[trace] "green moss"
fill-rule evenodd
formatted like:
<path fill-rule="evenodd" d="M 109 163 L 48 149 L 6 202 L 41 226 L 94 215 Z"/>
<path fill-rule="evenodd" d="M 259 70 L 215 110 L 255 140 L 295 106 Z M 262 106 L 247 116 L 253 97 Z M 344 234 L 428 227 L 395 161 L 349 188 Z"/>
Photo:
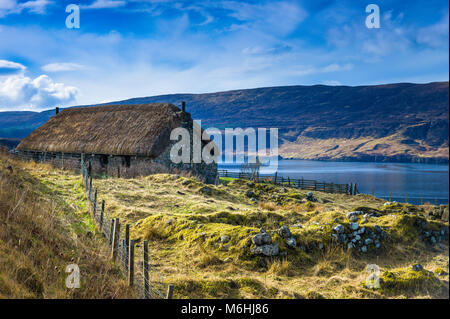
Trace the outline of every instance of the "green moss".
<path fill-rule="evenodd" d="M 394 293 L 398 294 L 401 293 L 409 295 L 424 292 L 434 291 L 443 289 L 443 285 L 437 277 L 431 272 L 426 270 L 416 271 L 409 269 L 397 269 L 399 270 L 385 271 L 381 278 L 380 284 L 385 293 Z"/>
<path fill-rule="evenodd" d="M 401 215 L 396 218 L 392 226 L 391 230 L 394 235 L 400 240 L 408 242 L 413 242 L 417 240 L 419 235 L 417 228 L 415 224 L 417 217 L 413 216 L 405 215 Z"/>

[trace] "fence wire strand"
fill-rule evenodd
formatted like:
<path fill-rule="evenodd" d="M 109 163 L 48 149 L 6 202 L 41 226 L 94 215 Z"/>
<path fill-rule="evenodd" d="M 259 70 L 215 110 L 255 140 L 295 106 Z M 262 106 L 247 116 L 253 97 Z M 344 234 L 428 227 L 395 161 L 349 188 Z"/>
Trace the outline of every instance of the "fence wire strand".
<path fill-rule="evenodd" d="M 164 276 L 148 261 L 148 280 L 144 274 L 144 258 L 142 249 L 138 249 L 141 245 L 135 245 L 134 270 L 134 276 L 133 285 L 139 298 L 146 299 L 166 299 L 165 294 L 167 290 L 167 284 Z M 86 193 L 88 198 L 93 219 L 109 245 L 110 247 L 113 241 L 111 237 L 113 232 L 114 223 L 112 218 L 103 208 L 102 203 L 98 203 L 98 193 L 96 198 L 92 183 L 92 177 L 90 176 L 83 158 L 81 161 L 81 173 Z M 115 237 L 117 245 L 117 260 L 125 276 L 128 277 L 129 273 L 129 252 L 130 248 L 125 239 L 125 227 L 120 227 L 120 230 Z"/>

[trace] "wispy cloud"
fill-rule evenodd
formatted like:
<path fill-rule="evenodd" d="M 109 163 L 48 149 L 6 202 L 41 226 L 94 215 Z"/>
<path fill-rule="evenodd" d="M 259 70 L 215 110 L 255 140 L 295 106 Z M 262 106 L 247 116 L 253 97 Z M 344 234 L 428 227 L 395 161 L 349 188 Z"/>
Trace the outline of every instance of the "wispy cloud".
<path fill-rule="evenodd" d="M 24 65 L 10 61 L 4 60 L 0 60 L 0 76 L 2 76 L 20 73 L 24 71 L 26 68 Z"/>
<path fill-rule="evenodd" d="M 23 11 L 26 11 L 38 14 L 45 14 L 47 6 L 53 3 L 53 1 L 47 0 L 37 0 L 29 1 L 18 3 L 17 0 L 0 0 L 0 18 L 9 14 L 20 13 Z"/>
<path fill-rule="evenodd" d="M 92 4 L 88 5 L 82 5 L 79 7 L 86 9 L 99 9 L 112 8 L 116 8 L 125 6 L 128 2 L 121 0 L 95 0 Z"/>
<path fill-rule="evenodd" d="M 417 41 L 418 43 L 427 45 L 434 48 L 438 48 L 444 46 L 448 46 L 449 36 L 449 13 L 447 12 L 441 20 L 437 23 L 430 26 L 419 29 L 417 35 Z"/>
<path fill-rule="evenodd" d="M 307 14 L 305 10 L 296 2 L 278 1 L 252 4 L 238 1 L 225 1 L 218 4 L 223 8 L 229 10 L 231 16 L 238 20 L 247 27 L 265 30 L 270 30 L 271 33 L 275 33 L 283 35 L 289 34 L 291 32 L 306 18 Z"/>
<path fill-rule="evenodd" d="M 326 73 L 345 71 L 350 71 L 353 67 L 353 65 L 348 63 L 349 64 L 342 65 L 335 63 L 321 67 L 309 66 L 301 66 L 294 68 L 293 73 L 300 76 L 304 76 L 308 75 Z"/>
<path fill-rule="evenodd" d="M 42 70 L 46 72 L 57 72 L 72 71 L 81 70 L 85 68 L 83 65 L 75 63 L 69 63 L 65 62 L 67 63 L 52 63 L 42 66 Z"/>

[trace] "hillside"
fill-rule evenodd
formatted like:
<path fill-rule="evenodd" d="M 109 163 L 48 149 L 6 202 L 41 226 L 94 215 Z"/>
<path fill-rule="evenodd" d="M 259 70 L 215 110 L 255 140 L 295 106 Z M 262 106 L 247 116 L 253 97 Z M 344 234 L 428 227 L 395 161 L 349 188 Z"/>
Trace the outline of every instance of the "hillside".
<path fill-rule="evenodd" d="M 134 179 L 122 179 L 100 176 L 94 178 L 93 186 L 98 190 L 99 200 L 105 200 L 107 213 L 112 217 L 119 218 L 122 224 L 131 224 L 131 238 L 139 244 L 148 239 L 152 267 L 161 273 L 166 282 L 174 285 L 174 298 L 448 298 L 448 274 L 449 270 L 448 247 L 448 207 L 435 207 L 431 205 L 416 206 L 392 203 L 367 195 L 355 196 L 314 192 L 312 201 L 307 199 L 307 192 L 277 185 L 255 184 L 240 180 L 222 179 L 222 184 L 216 186 L 206 185 L 192 178 L 175 175 L 158 174 Z M 65 199 L 70 197 L 69 189 L 77 189 L 81 182 L 78 174 L 53 170 L 38 164 L 27 168 L 28 173 L 43 184 L 63 189 Z M 380 268 L 381 285 L 379 289 L 369 289 L 364 285 L 367 277 L 366 265 L 376 263 Z M 410 268 L 419 263 L 421 267 Z"/>
<path fill-rule="evenodd" d="M 178 94 L 139 98 L 109 103 L 110 104 L 134 104 L 154 102 L 168 102 L 178 105 L 183 101 L 187 101 L 187 111 L 191 112 L 194 119 L 201 119 L 204 127 L 278 127 L 280 134 L 280 156 L 287 158 L 334 160 L 407 161 L 434 162 L 448 162 L 449 154 L 448 143 L 449 127 L 449 82 L 436 82 L 427 84 L 410 84 L 406 83 L 356 87 L 323 85 L 274 87 L 201 94 Z M 53 110 L 40 113 L 24 112 L 0 112 L 0 137 L 24 137 L 35 128 L 41 125 L 54 114 Z"/>
<path fill-rule="evenodd" d="M 47 165 L 36 165 L 32 163 L 24 163 L 11 159 L 0 152 L 0 298 L 44 298 L 48 299 L 61 298 L 130 298 L 134 296 L 127 286 L 119 267 L 112 263 L 108 257 L 108 251 L 102 237 L 96 232 L 88 213 L 82 185 L 78 178 L 54 169 Z M 78 264 L 80 271 L 80 289 L 67 289 L 65 284 L 67 276 L 66 267 L 71 264 Z M 44 175 L 48 177 L 53 176 L 59 180 L 58 185 L 48 180 L 40 179 Z"/>

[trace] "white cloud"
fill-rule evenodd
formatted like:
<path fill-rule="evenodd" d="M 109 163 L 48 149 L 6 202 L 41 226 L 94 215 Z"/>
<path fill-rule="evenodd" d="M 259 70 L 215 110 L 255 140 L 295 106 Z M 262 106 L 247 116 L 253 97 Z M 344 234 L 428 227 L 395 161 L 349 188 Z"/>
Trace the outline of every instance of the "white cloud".
<path fill-rule="evenodd" d="M 224 8 L 231 11 L 230 15 L 244 24 L 274 33 L 281 35 L 286 35 L 290 33 L 306 18 L 307 14 L 305 10 L 295 3 L 282 1 L 274 2 L 270 2 L 263 4 L 252 4 L 234 1 L 225 1 L 220 4 Z"/>
<path fill-rule="evenodd" d="M 48 72 L 55 72 L 74 71 L 84 69 L 84 66 L 80 64 L 74 63 L 52 63 L 50 64 L 44 65 L 42 68 L 43 71 Z"/>
<path fill-rule="evenodd" d="M 53 3 L 53 1 L 47 0 L 36 0 L 19 3 L 15 0 L 0 0 L 0 17 L 7 16 L 5 15 L 16 13 L 20 13 L 25 10 L 33 13 L 40 14 L 44 14 L 47 6 Z"/>
<path fill-rule="evenodd" d="M 82 5 L 79 7 L 86 9 L 99 9 L 112 8 L 116 8 L 121 7 L 126 5 L 126 1 L 118 0 L 95 0 L 92 4 L 88 5 Z"/>
<path fill-rule="evenodd" d="M 449 36 L 449 13 L 445 13 L 447 14 L 437 23 L 427 27 L 419 29 L 417 36 L 417 42 L 421 44 L 429 45 L 430 47 L 437 48 L 442 47 L 446 45 L 448 46 Z"/>
<path fill-rule="evenodd" d="M 71 86 L 67 86 L 62 83 L 56 83 L 46 75 L 42 75 L 34 79 L 21 75 L 7 76 L 3 81 L 0 77 L 0 111 L 5 110 L 34 110 L 52 107 L 56 105 L 64 105 L 73 102 L 78 94 L 78 89 Z"/>
<path fill-rule="evenodd" d="M 27 68 L 21 64 L 10 61 L 4 60 L 0 60 L 0 76 L 4 75 L 8 75 L 15 74 L 22 72 Z"/>
<path fill-rule="evenodd" d="M 327 73 L 343 71 L 348 71 L 352 69 L 353 65 L 349 63 L 344 65 L 336 64 L 338 63 L 334 63 L 323 67 L 305 66 L 300 66 L 296 69 L 294 69 L 293 73 L 300 76 L 312 75 L 313 74 Z"/>

